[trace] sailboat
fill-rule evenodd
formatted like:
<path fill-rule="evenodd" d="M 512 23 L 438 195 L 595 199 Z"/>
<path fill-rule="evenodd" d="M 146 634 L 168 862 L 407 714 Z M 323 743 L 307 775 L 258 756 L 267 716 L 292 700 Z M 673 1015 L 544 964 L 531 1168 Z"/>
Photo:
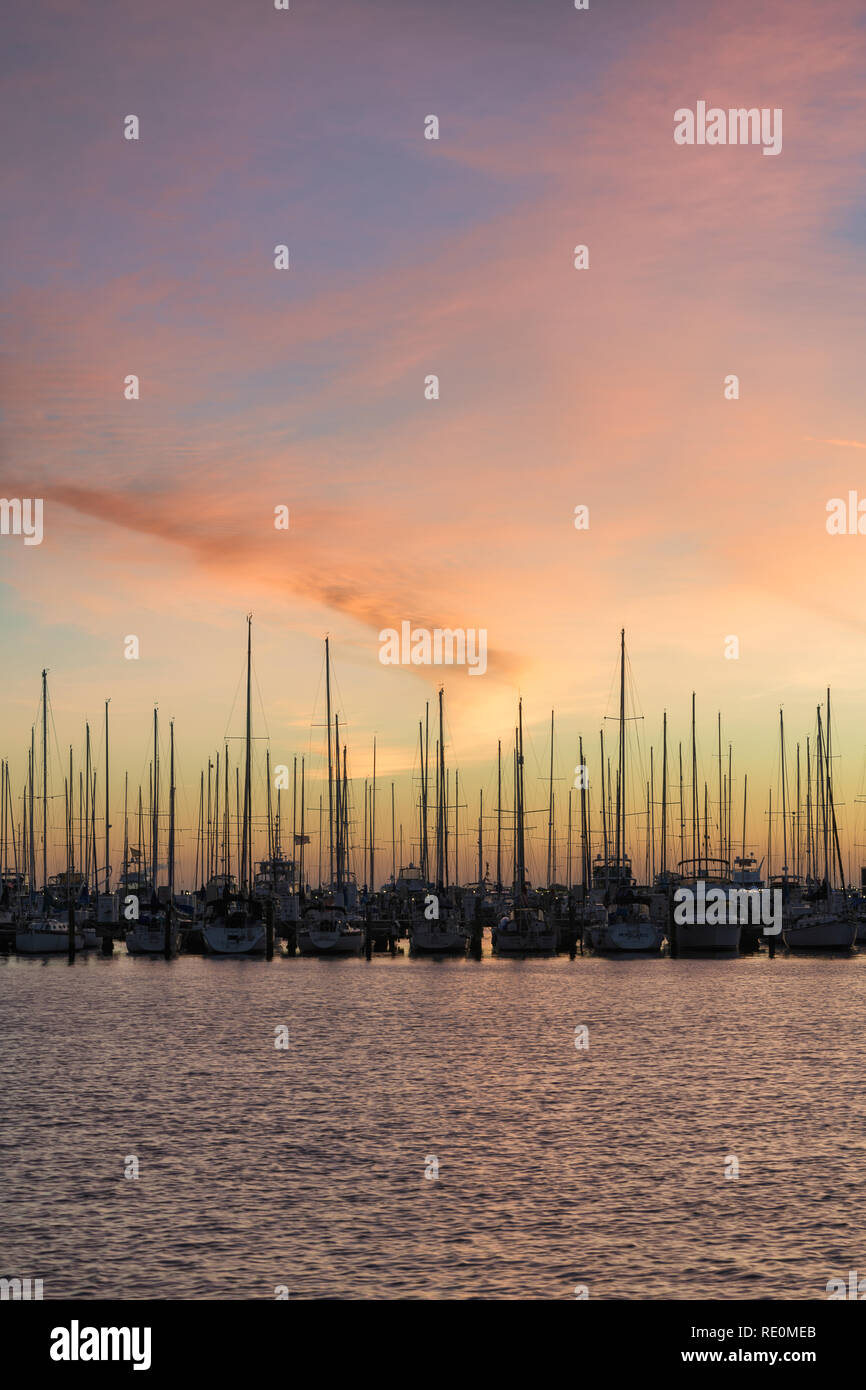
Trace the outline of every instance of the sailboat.
<path fill-rule="evenodd" d="M 737 952 L 740 946 L 741 926 L 738 913 L 727 909 L 738 900 L 730 898 L 731 876 L 727 859 L 710 856 L 708 852 L 706 783 L 705 790 L 703 854 L 700 825 L 695 710 L 695 692 L 692 697 L 692 844 L 694 857 L 679 863 L 677 888 L 686 889 L 697 896 L 699 883 L 704 883 L 704 890 L 720 890 L 724 893 L 726 910 L 720 914 L 724 921 L 689 921 L 675 924 L 678 949 L 684 952 Z M 721 737 L 719 743 L 719 765 L 721 769 Z"/>
<path fill-rule="evenodd" d="M 322 898 L 306 906 L 301 915 L 297 931 L 298 949 L 301 955 L 359 955 L 367 944 L 365 924 L 347 909 L 347 899 L 353 896 L 353 885 L 348 867 L 348 781 L 345 767 L 341 782 L 339 731 L 337 719 L 332 722 L 329 637 L 325 638 L 325 652 L 328 779 L 328 819 L 329 871 L 328 890 Z M 334 766 L 334 751 L 336 747 L 336 773 Z"/>
<path fill-rule="evenodd" d="M 789 911 L 782 935 L 788 949 L 828 950 L 845 951 L 854 947 L 857 931 L 857 922 L 847 896 L 834 804 L 832 778 L 830 690 L 827 695 L 826 735 L 822 725 L 820 706 L 817 713 L 816 780 L 816 820 L 820 820 L 824 855 L 824 878 L 810 893 L 806 893 L 794 912 Z M 840 891 L 834 890 L 833 884 L 837 866 L 842 887 Z"/>
<path fill-rule="evenodd" d="M 156 871 L 159 860 L 159 762 L 158 711 L 154 709 L 154 736 L 152 810 L 152 867 L 154 879 L 152 905 L 143 909 L 138 917 L 125 933 L 127 951 L 131 955 L 169 955 L 177 952 L 179 944 L 179 928 L 174 919 L 173 903 L 174 883 L 175 796 L 174 765 L 174 741 L 173 720 L 170 725 L 170 798 L 168 864 L 168 897 L 161 914 L 158 905 L 158 896 L 156 892 Z M 123 876 L 127 877 L 126 865 Z"/>
<path fill-rule="evenodd" d="M 21 954 L 58 954 L 68 951 L 70 943 L 69 925 L 53 914 L 47 867 L 48 809 L 47 778 L 47 699 L 47 670 L 42 670 L 42 850 L 43 910 L 18 924 L 15 931 L 15 950 Z M 72 943 L 77 951 L 83 949 L 84 941 L 82 933 L 76 929 L 72 933 Z"/>
<path fill-rule="evenodd" d="M 604 895 L 606 912 L 602 919 L 589 921 L 585 928 L 585 938 L 592 949 L 600 953 L 660 953 L 664 934 L 661 925 L 651 919 L 649 899 L 635 891 L 635 883 L 626 849 L 626 790 L 625 646 L 623 629 L 621 633 L 620 658 L 620 690 L 618 768 L 614 854 L 612 864 L 607 854 L 605 861 L 606 890 Z"/>
<path fill-rule="evenodd" d="M 242 846 L 240 870 L 240 890 L 235 889 L 229 877 L 225 878 L 222 894 L 207 903 L 202 928 L 204 947 L 209 954 L 223 956 L 240 956 L 264 954 L 267 947 L 267 932 L 262 916 L 262 904 L 253 897 L 252 807 L 251 786 L 251 628 L 252 616 L 248 614 L 246 689 L 245 758 Z M 226 798 L 227 825 L 229 806 Z"/>
<path fill-rule="evenodd" d="M 431 918 L 426 915 L 433 905 L 425 906 L 423 914 L 416 912 L 409 926 L 410 950 L 412 954 L 440 955 L 465 953 L 468 940 L 458 909 L 447 894 L 445 886 L 446 804 L 446 786 L 444 748 L 443 691 L 439 689 L 439 766 L 436 826 L 436 886 L 433 894 L 437 915 Z"/>
<path fill-rule="evenodd" d="M 515 731 L 514 777 L 515 795 L 514 874 L 513 906 L 510 912 L 503 914 L 491 931 L 493 951 L 496 955 L 555 954 L 557 941 L 556 927 L 548 924 L 540 910 L 530 905 L 525 855 L 525 793 L 522 706 L 521 699 L 518 712 L 518 725 Z"/>

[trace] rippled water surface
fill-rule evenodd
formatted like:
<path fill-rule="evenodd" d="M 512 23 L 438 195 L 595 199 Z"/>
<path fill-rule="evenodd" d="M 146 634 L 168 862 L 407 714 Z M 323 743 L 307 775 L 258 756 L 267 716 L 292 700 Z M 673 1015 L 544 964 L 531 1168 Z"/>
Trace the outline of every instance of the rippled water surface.
<path fill-rule="evenodd" d="M 0 959 L 0 1035 L 3 1051 L 0 1109 L 0 1274 L 43 1278 L 46 1297 L 273 1298 L 280 1284 L 294 1297 L 571 1298 L 580 1283 L 596 1298 L 803 1298 L 824 1296 L 828 1278 L 866 1267 L 864 1024 L 864 957 L 604 960 L 289 960 L 133 959 L 118 951 L 112 959 Z M 589 1028 L 589 1050 L 575 1049 L 575 1026 Z M 289 1028 L 289 1050 L 274 1048 L 276 1027 Z M 139 1158 L 140 1178 L 123 1177 L 129 1155 Z M 739 1160 L 739 1178 L 725 1178 L 727 1155 Z M 424 1177 L 431 1156 L 438 1158 L 439 1180 Z"/>

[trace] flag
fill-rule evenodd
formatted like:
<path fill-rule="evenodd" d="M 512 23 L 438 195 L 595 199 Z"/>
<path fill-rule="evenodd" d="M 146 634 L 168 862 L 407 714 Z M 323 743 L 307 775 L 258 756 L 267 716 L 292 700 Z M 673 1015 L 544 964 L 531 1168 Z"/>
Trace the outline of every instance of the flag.
<path fill-rule="evenodd" d="M 306 835 L 302 835 L 295 833 L 294 836 L 294 842 L 295 846 L 309 844 L 310 842 L 310 837 Z"/>

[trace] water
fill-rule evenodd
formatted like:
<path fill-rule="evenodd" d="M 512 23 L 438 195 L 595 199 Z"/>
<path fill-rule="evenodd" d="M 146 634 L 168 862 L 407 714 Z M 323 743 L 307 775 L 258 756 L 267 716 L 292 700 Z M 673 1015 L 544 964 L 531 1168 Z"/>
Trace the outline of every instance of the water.
<path fill-rule="evenodd" d="M 825 1296 L 826 1280 L 866 1266 L 863 1183 L 866 1113 L 862 1074 L 864 959 L 779 956 L 729 959 L 423 960 L 149 960 L 0 958 L 2 1275 L 43 1278 L 46 1298 L 273 1298 L 280 1284 L 295 1298 L 571 1298 L 582 1283 L 592 1298 L 804 1298 Z M 575 1025 L 589 1026 L 589 1051 L 575 1050 Z M 289 1051 L 274 1048 L 275 1028 L 289 1027 Z M 429 1155 L 440 1162 L 438 1182 L 423 1176 Z M 724 1178 L 728 1154 L 739 1159 L 739 1179 Z M 131 1155 L 141 1164 L 137 1181 L 122 1175 Z"/>

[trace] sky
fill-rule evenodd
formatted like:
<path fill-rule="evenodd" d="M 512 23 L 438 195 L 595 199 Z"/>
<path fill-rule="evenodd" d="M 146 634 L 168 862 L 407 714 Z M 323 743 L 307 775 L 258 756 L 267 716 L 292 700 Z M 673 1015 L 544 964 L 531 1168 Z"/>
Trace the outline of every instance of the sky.
<path fill-rule="evenodd" d="M 556 709 L 555 773 L 560 841 L 580 734 L 592 751 L 615 708 L 619 630 L 625 627 L 647 761 L 667 710 L 671 742 L 688 741 L 691 693 L 696 692 L 701 777 L 714 791 L 717 713 L 733 755 L 735 803 L 749 774 L 749 847 L 766 850 L 768 792 L 779 795 L 779 708 L 784 707 L 789 754 L 814 731 L 816 707 L 833 687 L 837 790 L 849 858 L 859 864 L 858 796 L 864 792 L 864 536 L 827 534 L 827 501 L 866 491 L 864 315 L 866 17 L 856 0 L 734 0 L 726 6 L 598 0 L 579 13 L 566 0 L 293 2 L 286 12 L 260 1 L 138 5 L 10 0 L 2 64 L 5 214 L 2 289 L 6 310 L 0 394 L 0 496 L 45 499 L 43 544 L 0 535 L 1 746 L 19 802 L 42 668 L 48 668 L 56 742 L 50 773 L 58 796 L 69 744 L 80 764 L 86 719 L 97 731 L 110 698 L 113 834 L 121 823 L 122 777 L 145 782 L 153 704 L 175 724 L 187 858 L 193 850 L 199 771 L 240 724 L 246 612 L 253 612 L 257 729 L 278 765 L 308 759 L 313 813 L 324 748 L 323 637 L 329 633 L 352 778 L 370 777 L 376 736 L 381 860 L 390 869 L 390 781 L 410 840 L 418 720 L 444 682 L 448 766 L 460 769 L 464 856 L 473 855 L 479 790 L 492 807 L 497 739 L 510 751 L 519 696 L 525 703 L 529 781 L 546 809 L 550 709 Z M 379 631 L 402 624 L 486 630 L 487 673 L 381 665 Z M 698 104 L 783 110 L 783 150 L 674 144 L 674 111 Z M 534 877 L 539 877 L 547 830 L 534 818 Z M 289 270 L 274 269 L 275 246 L 289 246 Z M 123 138 L 127 115 L 139 116 L 139 140 Z M 274 507 L 289 507 L 289 530 L 274 528 Z M 139 376 L 140 399 L 124 399 L 127 375 Z M 589 268 L 574 269 L 575 245 L 589 247 Z M 439 399 L 424 399 L 427 375 L 439 376 Z M 589 529 L 574 528 L 575 507 L 589 507 Z M 439 140 L 424 139 L 427 116 L 439 119 Z M 128 635 L 139 637 L 139 659 L 123 656 Z M 728 375 L 739 377 L 739 399 L 725 399 Z"/>

